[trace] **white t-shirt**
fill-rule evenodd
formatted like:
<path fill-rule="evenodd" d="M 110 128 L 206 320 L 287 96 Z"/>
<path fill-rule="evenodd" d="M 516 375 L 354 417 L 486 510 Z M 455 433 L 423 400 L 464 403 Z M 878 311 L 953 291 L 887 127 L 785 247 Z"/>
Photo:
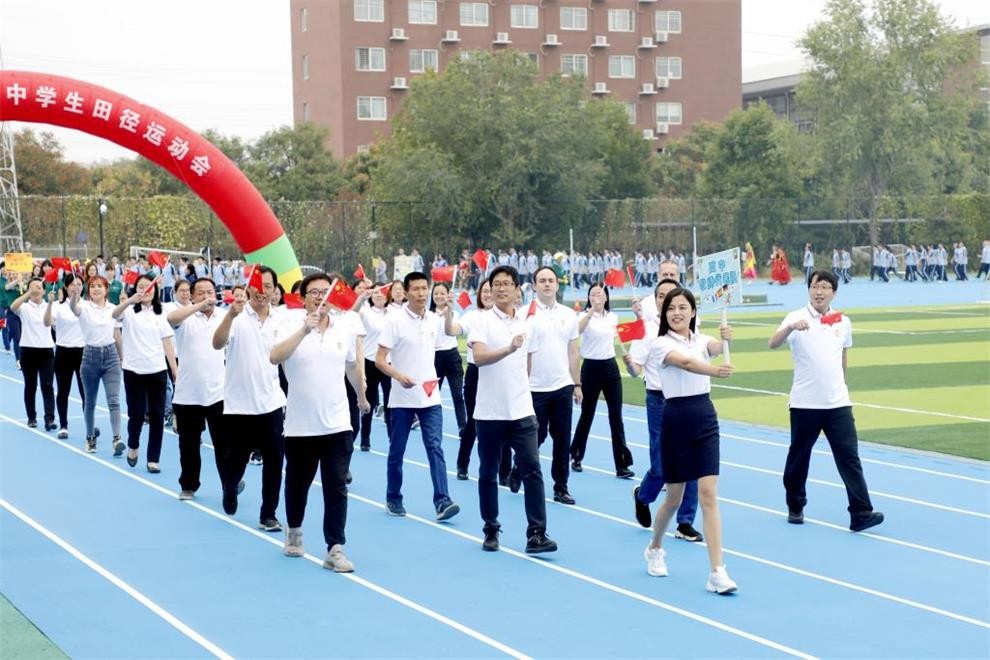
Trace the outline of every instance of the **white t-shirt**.
<path fill-rule="evenodd" d="M 689 338 L 685 338 L 671 331 L 655 340 L 651 348 L 650 358 L 656 357 L 660 365 L 660 383 L 666 399 L 691 396 L 710 393 L 711 387 L 709 376 L 692 373 L 683 369 L 664 363 L 666 356 L 673 351 L 687 356 L 706 361 L 710 361 L 711 356 L 708 351 L 708 344 L 714 339 L 708 335 L 692 333 Z"/>
<path fill-rule="evenodd" d="M 168 323 L 164 314 L 155 314 L 151 307 L 146 307 L 138 314 L 133 305 L 129 305 L 121 318 L 122 323 L 123 355 L 122 369 L 139 374 L 152 374 L 165 370 L 167 366 L 163 343 L 163 339 L 174 336 L 174 331 Z"/>
<path fill-rule="evenodd" d="M 458 322 L 464 336 L 468 337 L 473 326 L 477 321 L 480 315 L 487 310 L 475 309 L 471 309 L 463 314 L 460 318 Z M 470 343 L 468 343 L 466 360 L 468 364 L 475 364 L 473 354 Z"/>
<path fill-rule="evenodd" d="M 648 295 L 640 300 L 641 308 L 641 316 L 644 322 L 654 322 L 658 320 L 659 316 L 659 311 L 656 303 L 656 299 L 654 295 Z"/>
<path fill-rule="evenodd" d="M 355 345 L 356 336 L 352 323 L 336 322 L 330 325 L 325 332 L 312 331 L 307 334 L 299 345 L 283 365 L 286 377 L 290 384 L 284 427 L 284 436 L 320 436 L 351 430 L 349 407 L 344 384 L 346 363 L 356 361 Z M 290 332 L 294 332 L 299 329 L 295 327 Z"/>
<path fill-rule="evenodd" d="M 440 351 L 454 349 L 458 348 L 458 342 L 457 337 L 446 335 L 444 330 L 445 326 L 445 317 L 438 313 L 434 313 L 437 319 L 438 331 L 438 339 L 437 350 Z M 460 315 L 454 309 L 452 316 L 452 322 L 459 323 Z"/>
<path fill-rule="evenodd" d="M 442 404 L 438 388 L 434 388 L 428 397 L 422 383 L 437 379 L 434 360 L 436 347 L 439 342 L 439 328 L 437 315 L 427 310 L 421 318 L 404 305 L 402 309 L 389 314 L 385 327 L 379 338 L 379 346 L 390 351 L 390 362 L 397 371 L 410 377 L 417 383 L 415 387 L 405 388 L 393 378 L 388 408 L 425 408 Z"/>
<path fill-rule="evenodd" d="M 270 362 L 270 353 L 273 346 L 297 329 L 303 323 L 291 324 L 270 308 L 268 317 L 263 323 L 250 304 L 246 304 L 243 312 L 232 321 L 226 352 L 226 370 L 224 384 L 224 414 L 260 415 L 269 413 L 285 405 L 286 399 L 280 385 L 277 366 Z"/>
<path fill-rule="evenodd" d="M 660 375 L 662 362 L 659 357 L 659 350 L 654 348 L 659 337 L 658 336 L 659 325 L 654 321 L 644 321 L 645 334 L 643 339 L 633 341 L 630 346 L 629 354 L 634 362 L 643 366 L 643 376 L 647 390 L 662 390 L 662 384 Z"/>
<path fill-rule="evenodd" d="M 178 404 L 208 406 L 223 400 L 225 368 L 223 351 L 213 350 L 212 341 L 213 335 L 227 313 L 224 309 L 214 308 L 210 317 L 198 311 L 185 319 L 176 331 L 176 350 L 182 356 L 174 391 L 173 402 Z"/>
<path fill-rule="evenodd" d="M 80 301 L 78 304 L 80 325 L 85 345 L 97 347 L 102 347 L 114 344 L 114 332 L 117 322 L 112 315 L 115 306 L 106 301 L 102 307 L 96 305 L 90 301 Z"/>
<path fill-rule="evenodd" d="M 551 392 L 574 384 L 570 369 L 569 343 L 578 338 L 577 314 L 571 309 L 555 302 L 549 307 L 537 303 L 536 314 L 528 321 L 534 337 L 534 344 L 539 349 L 532 353 L 529 383 L 531 392 Z"/>
<path fill-rule="evenodd" d="M 580 354 L 582 358 L 599 360 L 608 359 L 614 359 L 615 355 L 614 342 L 618 317 L 612 311 L 606 311 L 601 316 L 590 311 L 582 312 L 581 318 L 590 314 L 590 319 L 581 335 L 581 341 Z"/>
<path fill-rule="evenodd" d="M 851 405 L 842 365 L 842 351 L 852 346 L 852 332 L 850 320 L 844 314 L 839 322 L 830 325 L 822 324 L 820 315 L 809 304 L 803 308 L 789 313 L 782 322 L 778 331 L 802 318 L 809 323 L 809 329 L 804 331 L 792 331 L 787 340 L 791 350 L 794 363 L 794 374 L 789 403 L 791 408 L 830 409 Z"/>
<path fill-rule="evenodd" d="M 521 419 L 535 414 L 528 384 L 527 355 L 534 347 L 522 310 L 518 311 L 512 318 L 495 308 L 480 312 L 472 322 L 467 344 L 483 343 L 489 351 L 507 347 L 515 335 L 525 334 L 526 338 L 520 348 L 493 364 L 479 366 L 478 394 L 474 417 L 478 420 L 496 420 L 509 421 Z"/>
<path fill-rule="evenodd" d="M 25 348 L 54 348 L 54 343 L 50 327 L 44 325 L 44 317 L 48 303 L 44 301 L 36 304 L 27 298 L 21 305 L 16 313 L 21 321 L 21 332 L 20 347 Z"/>
<path fill-rule="evenodd" d="M 72 311 L 67 301 L 53 306 L 52 315 L 56 333 L 56 345 L 68 348 L 82 348 L 86 344 L 79 319 Z"/>
<path fill-rule="evenodd" d="M 388 316 L 386 308 L 379 309 L 369 305 L 361 308 L 360 316 L 363 323 L 366 334 L 364 340 L 364 359 L 374 361 L 376 357 L 379 345 L 379 338 L 385 326 Z"/>

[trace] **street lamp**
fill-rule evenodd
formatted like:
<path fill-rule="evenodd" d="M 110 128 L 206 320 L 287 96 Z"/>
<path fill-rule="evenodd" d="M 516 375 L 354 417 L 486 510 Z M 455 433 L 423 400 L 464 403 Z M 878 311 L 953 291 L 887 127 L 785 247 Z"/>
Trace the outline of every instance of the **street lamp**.
<path fill-rule="evenodd" d="M 109 208 L 104 200 L 100 198 L 98 207 L 99 217 L 99 234 L 100 254 L 107 258 L 104 249 L 104 221 Z"/>

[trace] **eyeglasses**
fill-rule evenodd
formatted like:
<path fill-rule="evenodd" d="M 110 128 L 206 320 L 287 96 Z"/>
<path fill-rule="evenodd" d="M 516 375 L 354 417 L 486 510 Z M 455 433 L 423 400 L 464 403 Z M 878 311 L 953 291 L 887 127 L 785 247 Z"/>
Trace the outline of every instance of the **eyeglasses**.
<path fill-rule="evenodd" d="M 321 298 L 325 296 L 329 293 L 329 289 L 312 289 L 308 290 L 306 295 L 315 298 Z"/>
<path fill-rule="evenodd" d="M 504 289 L 516 287 L 515 283 L 510 280 L 500 280 L 492 283 L 491 287 L 495 289 Z"/>
<path fill-rule="evenodd" d="M 826 283 L 815 283 L 809 287 L 811 290 L 818 291 L 828 292 L 833 290 L 833 288 L 830 284 Z"/>

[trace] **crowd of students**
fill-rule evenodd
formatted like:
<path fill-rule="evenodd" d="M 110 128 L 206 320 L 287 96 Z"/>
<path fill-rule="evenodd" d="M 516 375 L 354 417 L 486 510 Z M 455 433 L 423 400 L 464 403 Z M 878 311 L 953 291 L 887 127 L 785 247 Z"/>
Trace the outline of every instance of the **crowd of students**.
<path fill-rule="evenodd" d="M 110 282 L 97 271 L 84 276 L 66 273 L 59 286 L 46 289 L 44 277 L 22 278 L 9 310 L 22 325 L 20 356 L 27 426 L 37 428 L 36 391 L 42 389 L 44 430 L 69 438 L 67 407 L 73 379 L 83 401 L 86 451 L 97 452 L 100 434 L 94 414 L 101 384 L 110 414 L 111 454 L 137 466 L 146 421 L 145 469 L 159 473 L 170 384 L 179 452 L 179 500 L 193 500 L 201 485 L 201 437 L 209 428 L 225 513 L 235 515 L 247 465 L 256 450 L 263 465 L 259 528 L 273 533 L 284 529 L 275 512 L 285 496 L 285 556 L 305 554 L 302 527 L 310 489 L 319 469 L 322 486 L 325 567 L 341 573 L 355 570 L 344 551 L 350 460 L 354 445 L 368 452 L 374 424 L 384 424 L 388 439 L 385 503 L 388 515 L 404 517 L 403 464 L 409 436 L 417 428 L 427 453 L 436 520 L 447 522 L 462 511 L 450 495 L 442 438 L 441 386 L 447 382 L 459 431 L 456 478 L 466 481 L 477 444 L 478 503 L 486 552 L 500 549 L 499 487 L 523 492 L 527 521 L 526 552 L 536 554 L 558 550 L 549 533 L 539 450 L 549 435 L 552 445 L 553 501 L 572 506 L 571 472 L 582 472 L 588 436 L 599 397 L 605 395 L 616 478 L 634 478 L 622 417 L 622 379 L 615 359 L 619 319 L 610 307 L 609 287 L 592 281 L 578 311 L 558 302 L 559 270 L 539 265 L 530 275 L 534 299 L 525 303 L 520 273 L 510 264 L 494 266 L 479 284 L 475 301 L 464 291 L 455 299 L 447 282 L 432 282 L 419 270 L 392 282 L 346 281 L 340 274 L 311 273 L 286 294 L 271 269 L 259 265 L 247 285 L 235 284 L 225 302 L 217 301 L 217 283 L 208 274 L 174 285 L 175 302 L 163 302 L 162 270 L 142 273 L 118 301 L 109 300 Z M 707 539 L 709 565 L 706 590 L 724 595 L 738 589 L 724 566 L 718 505 L 719 426 L 710 396 L 711 378 L 730 378 L 733 365 L 712 363 L 732 338 L 732 328 L 722 325 L 715 337 L 700 333 L 696 299 L 682 284 L 677 260 L 659 261 L 654 294 L 632 303 L 641 330 L 620 356 L 630 374 L 645 379 L 650 458 L 646 474 L 633 491 L 634 517 L 654 534 L 644 553 L 649 575 L 668 575 L 662 537 L 676 514 L 675 537 L 693 542 Z M 808 275 L 809 305 L 788 315 L 770 340 L 770 349 L 788 343 L 795 357 L 795 374 L 791 397 L 791 442 L 784 478 L 789 523 L 802 524 L 811 447 L 824 430 L 849 495 L 850 528 L 856 532 L 881 523 L 884 515 L 873 511 L 861 466 L 845 376 L 846 354 L 852 340 L 850 320 L 830 307 L 841 281 L 831 271 L 813 270 Z M 462 365 L 457 338 L 466 338 L 467 369 Z M 703 513 L 703 534 L 693 527 L 699 503 Z M 666 483 L 666 495 L 654 515 L 649 511 Z M 127 408 L 127 426 L 122 430 L 121 383 Z M 574 404 L 581 410 L 572 436 Z"/>

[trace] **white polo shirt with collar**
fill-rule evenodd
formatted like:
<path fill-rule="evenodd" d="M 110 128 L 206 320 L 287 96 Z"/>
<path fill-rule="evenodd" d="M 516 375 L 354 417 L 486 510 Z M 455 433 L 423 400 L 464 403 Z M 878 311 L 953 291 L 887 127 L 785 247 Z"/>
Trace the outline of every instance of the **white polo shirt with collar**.
<path fill-rule="evenodd" d="M 250 304 L 246 304 L 243 311 L 232 322 L 226 349 L 226 371 L 224 381 L 224 414 L 257 415 L 266 414 L 284 406 L 287 400 L 280 386 L 277 366 L 271 363 L 270 354 L 272 347 L 297 329 L 302 323 L 301 319 L 298 324 L 289 323 L 270 308 L 268 317 L 263 322 Z"/>
<path fill-rule="evenodd" d="M 472 322 L 467 344 L 483 343 L 488 350 L 497 350 L 509 346 L 514 336 L 520 334 L 526 335 L 523 346 L 495 363 L 478 367 L 478 395 L 476 403 L 474 419 L 485 421 L 510 421 L 522 419 L 535 414 L 527 375 L 528 353 L 539 349 L 534 344 L 522 310 L 516 310 L 514 316 L 508 316 L 496 307 L 479 313 Z"/>
<path fill-rule="evenodd" d="M 588 310 L 581 315 L 590 315 L 590 319 L 581 335 L 581 341 L 580 354 L 582 358 L 600 360 L 615 358 L 615 349 L 614 345 L 616 329 L 618 318 L 613 312 L 605 310 L 601 316 Z"/>
<path fill-rule="evenodd" d="M 838 322 L 824 325 L 821 321 L 823 315 L 818 314 L 809 303 L 804 308 L 788 313 L 777 330 L 782 329 L 802 319 L 808 322 L 810 329 L 802 331 L 793 330 L 787 338 L 794 362 L 794 374 L 789 403 L 790 408 L 830 409 L 852 405 L 849 395 L 842 366 L 842 351 L 852 346 L 852 330 L 850 320 L 844 314 Z M 825 314 L 834 313 L 831 307 Z"/>
<path fill-rule="evenodd" d="M 83 334 L 85 345 L 97 347 L 104 347 L 115 343 L 114 332 L 118 322 L 112 316 L 115 306 L 106 301 L 103 306 L 98 306 L 90 301 L 79 301 L 78 306 L 80 327 Z"/>
<path fill-rule="evenodd" d="M 26 348 L 55 348 L 50 327 L 44 325 L 44 317 L 48 303 L 44 301 L 36 304 L 27 298 L 21 305 L 16 313 L 21 321 L 21 333 L 20 346 Z"/>
<path fill-rule="evenodd" d="M 308 437 L 334 434 L 351 430 L 349 406 L 344 384 L 347 363 L 358 359 L 355 348 L 356 336 L 353 324 L 344 322 L 338 317 L 324 332 L 312 331 L 306 335 L 283 366 L 287 379 L 290 383 L 283 434 L 287 437 Z"/>
<path fill-rule="evenodd" d="M 177 351 L 181 357 L 178 376 L 175 385 L 173 402 L 182 405 L 210 406 L 222 400 L 224 395 L 225 368 L 223 351 L 214 350 L 212 344 L 213 335 L 225 316 L 226 310 L 214 307 L 210 317 L 199 310 L 184 320 L 176 330 Z"/>
<path fill-rule="evenodd" d="M 647 390 L 662 390 L 662 384 L 660 376 L 662 361 L 659 357 L 659 350 L 654 349 L 658 338 L 659 325 L 654 321 L 644 321 L 645 333 L 643 339 L 633 341 L 628 352 L 634 362 L 643 366 L 643 376 Z"/>
<path fill-rule="evenodd" d="M 531 392 L 552 392 L 574 384 L 570 371 L 569 343 L 579 337 L 576 313 L 570 308 L 555 302 L 548 306 L 538 303 L 535 315 L 528 321 L 534 338 L 534 346 L 539 348 L 531 353 L 531 366 L 529 380 Z M 524 312 L 525 308 L 516 312 Z"/>
<path fill-rule="evenodd" d="M 167 366 L 163 343 L 163 339 L 174 336 L 174 331 L 168 323 L 165 314 L 155 314 L 152 307 L 143 307 L 140 313 L 135 312 L 135 305 L 129 305 L 122 316 L 122 348 L 123 354 L 122 369 L 139 374 L 152 374 L 166 370 Z"/>
<path fill-rule="evenodd" d="M 439 342 L 437 315 L 427 309 L 422 316 L 415 314 L 405 303 L 401 309 L 388 314 L 387 321 L 378 341 L 380 347 L 389 351 L 389 358 L 393 368 L 413 379 L 417 385 L 407 389 L 393 378 L 388 408 L 424 408 L 441 405 L 439 387 L 434 388 L 431 394 L 427 395 L 422 383 L 437 379 L 434 360 L 436 348 Z"/>
<path fill-rule="evenodd" d="M 366 333 L 364 338 L 363 347 L 364 359 L 374 361 L 376 357 L 379 346 L 379 339 L 384 328 L 388 317 L 387 307 L 380 309 L 370 305 L 361 307 L 360 316 Z"/>
<path fill-rule="evenodd" d="M 81 348 L 85 346 L 85 341 L 79 318 L 72 311 L 67 301 L 53 306 L 52 314 L 56 335 L 56 345 L 67 348 Z"/>
<path fill-rule="evenodd" d="M 687 338 L 671 331 L 657 338 L 651 348 L 651 359 L 655 356 L 660 366 L 659 370 L 661 387 L 666 399 L 692 396 L 710 393 L 711 388 L 710 377 L 706 375 L 696 374 L 663 362 L 669 353 L 675 352 L 707 362 L 711 359 L 707 346 L 714 339 L 708 335 L 693 333 Z"/>

